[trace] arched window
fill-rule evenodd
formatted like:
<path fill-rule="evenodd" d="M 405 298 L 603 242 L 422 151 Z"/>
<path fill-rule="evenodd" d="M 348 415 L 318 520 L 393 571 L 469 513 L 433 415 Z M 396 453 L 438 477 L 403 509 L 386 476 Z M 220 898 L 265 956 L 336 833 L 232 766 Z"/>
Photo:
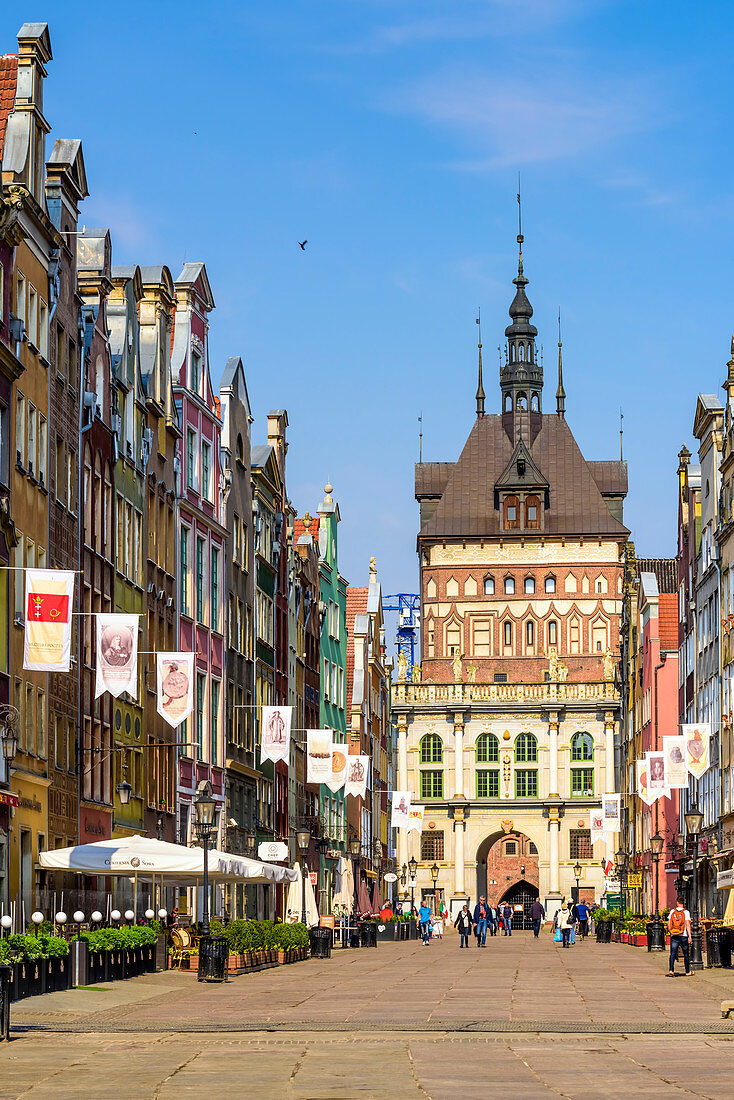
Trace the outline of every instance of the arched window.
<path fill-rule="evenodd" d="M 516 762 L 531 763 L 536 763 L 538 758 L 537 754 L 538 750 L 536 737 L 529 733 L 522 733 L 517 738 L 515 744 L 515 754 Z"/>
<path fill-rule="evenodd" d="M 531 411 L 535 412 L 539 412 L 539 398 L 538 394 L 534 392 L 531 397 Z"/>
<path fill-rule="evenodd" d="M 504 412 L 512 412 L 512 395 L 508 393 L 505 395 L 504 404 Z"/>
<path fill-rule="evenodd" d="M 456 652 L 460 652 L 462 648 L 461 626 L 457 621 L 452 621 L 446 625 L 446 656 L 453 656 Z"/>
<path fill-rule="evenodd" d="M 530 577 L 526 577 L 524 580 L 524 590 L 525 594 L 535 594 L 535 582 L 534 578 Z"/>
<path fill-rule="evenodd" d="M 550 620 L 548 623 L 548 644 L 552 646 L 557 646 L 558 642 L 558 625 L 556 620 Z"/>
<path fill-rule="evenodd" d="M 521 391 L 517 396 L 516 403 L 516 409 L 519 411 L 527 411 L 527 396 L 525 392 Z"/>
<path fill-rule="evenodd" d="M 484 733 L 478 738 L 476 744 L 476 763 L 499 763 L 499 742 L 496 736 L 492 734 Z"/>
<path fill-rule="evenodd" d="M 439 735 L 435 734 L 427 734 L 420 740 L 420 760 L 421 764 L 443 763 L 443 744 Z"/>
<path fill-rule="evenodd" d="M 503 629 L 504 641 L 504 646 L 506 650 L 512 648 L 512 623 L 509 621 L 505 621 Z"/>
<path fill-rule="evenodd" d="M 571 761 L 589 761 L 593 759 L 593 739 L 589 733 L 585 732 L 579 732 L 574 734 L 571 740 Z"/>
<path fill-rule="evenodd" d="M 239 462 L 244 463 L 244 453 L 243 440 L 241 434 L 238 434 L 237 439 L 237 452 L 236 456 Z"/>
<path fill-rule="evenodd" d="M 525 504 L 525 527 L 528 529 L 540 529 L 541 521 L 540 499 L 535 494 L 527 497 Z"/>
<path fill-rule="evenodd" d="M 546 593 L 556 593 L 556 579 L 554 575 L 550 575 L 545 578 L 544 586 Z"/>
<path fill-rule="evenodd" d="M 526 621 L 526 645 L 528 649 L 533 648 L 535 643 L 535 623 L 531 620 Z"/>
<path fill-rule="evenodd" d="M 508 495 L 504 501 L 504 506 L 503 525 L 506 530 L 519 529 L 520 525 L 519 512 L 519 498 L 514 495 Z"/>
<path fill-rule="evenodd" d="M 519 350 L 519 358 L 521 362 L 524 361 L 525 356 L 525 352 L 524 345 L 521 344 Z M 708 492 L 708 482 L 707 484 L 707 494 Z"/>
<path fill-rule="evenodd" d="M 515 592 L 515 582 L 514 577 L 510 576 L 506 576 L 504 579 L 504 593 L 507 595 L 513 595 Z"/>
<path fill-rule="evenodd" d="M 484 578 L 484 595 L 494 595 L 495 591 L 495 582 L 493 577 L 489 576 Z"/>

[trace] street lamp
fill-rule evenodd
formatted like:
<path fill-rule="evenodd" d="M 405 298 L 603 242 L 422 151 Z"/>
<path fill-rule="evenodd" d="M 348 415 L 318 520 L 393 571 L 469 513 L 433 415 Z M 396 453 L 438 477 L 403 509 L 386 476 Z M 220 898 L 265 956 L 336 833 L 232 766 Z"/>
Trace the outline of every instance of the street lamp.
<path fill-rule="evenodd" d="M 121 783 L 116 786 L 116 791 L 121 805 L 125 806 L 129 804 L 132 791 L 132 787 L 127 780 L 127 765 L 123 765 L 123 775 Z"/>
<path fill-rule="evenodd" d="M 202 935 L 207 938 L 210 934 L 209 913 L 208 849 L 209 839 L 216 826 L 217 803 L 212 794 L 211 784 L 206 780 L 199 782 L 196 796 L 193 803 L 195 831 L 197 835 L 203 842 L 203 896 Z"/>
<path fill-rule="evenodd" d="M 664 845 L 664 839 L 658 832 L 650 839 L 652 855 L 655 865 L 655 917 L 652 923 L 650 939 L 650 950 L 665 950 L 665 944 L 664 933 L 659 911 L 659 863 Z"/>
<path fill-rule="evenodd" d="M 699 810 L 695 802 L 685 814 L 686 832 L 692 837 L 693 843 L 693 911 L 691 919 L 691 951 L 690 966 L 693 971 L 703 969 L 701 936 L 699 921 L 699 912 L 697 872 L 697 861 L 698 835 L 701 829 L 703 820 L 703 815 Z"/>
<path fill-rule="evenodd" d="M 350 849 L 352 856 L 356 858 L 360 855 L 361 849 L 361 842 L 358 837 L 353 837 L 350 843 Z"/>
<path fill-rule="evenodd" d="M 575 901 L 577 905 L 580 897 L 579 888 L 580 878 L 582 874 L 583 869 L 580 863 L 577 861 L 573 868 L 573 872 L 576 882 L 576 892 Z"/>
<path fill-rule="evenodd" d="M 18 720 L 18 710 L 7 703 L 0 706 L 0 725 L 2 725 L 2 746 L 3 756 L 8 766 L 12 763 L 17 753 L 18 741 L 15 729 L 16 724 Z"/>
<path fill-rule="evenodd" d="M 304 824 L 297 832 L 297 841 L 301 854 L 302 896 L 302 912 L 304 926 L 306 923 L 306 897 L 305 874 L 305 866 L 304 864 L 305 854 L 310 844 L 311 836 L 310 830 Z"/>
<path fill-rule="evenodd" d="M 621 847 L 616 854 L 616 866 L 620 887 L 620 925 L 624 916 L 625 904 L 625 894 L 626 878 L 628 863 L 628 858 L 626 853 Z"/>
<path fill-rule="evenodd" d="M 415 879 L 417 868 L 417 860 L 412 856 L 408 862 L 408 866 L 410 879 L 411 895 L 411 916 L 414 910 L 414 891 L 416 883 Z"/>

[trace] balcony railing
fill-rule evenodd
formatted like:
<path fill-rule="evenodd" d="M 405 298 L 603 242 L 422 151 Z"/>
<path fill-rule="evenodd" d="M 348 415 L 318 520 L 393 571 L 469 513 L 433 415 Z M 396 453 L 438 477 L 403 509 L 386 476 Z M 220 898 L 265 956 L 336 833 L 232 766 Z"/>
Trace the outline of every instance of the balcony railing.
<path fill-rule="evenodd" d="M 398 682 L 394 689 L 394 699 L 396 703 L 421 704 L 471 702 L 496 703 L 527 703 L 604 702 L 617 703 L 621 694 L 613 681 L 559 682 L 539 683 L 409 683 Z"/>

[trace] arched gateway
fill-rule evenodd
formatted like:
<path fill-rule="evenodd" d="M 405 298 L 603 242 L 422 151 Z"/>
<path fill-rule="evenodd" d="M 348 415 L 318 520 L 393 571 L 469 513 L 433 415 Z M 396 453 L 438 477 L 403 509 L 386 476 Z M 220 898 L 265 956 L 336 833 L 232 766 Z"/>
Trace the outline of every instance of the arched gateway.
<path fill-rule="evenodd" d="M 476 898 L 485 895 L 490 904 L 509 903 L 514 909 L 513 930 L 529 929 L 533 926 L 529 916 L 530 905 L 539 895 L 539 858 L 537 846 L 529 837 L 518 831 L 499 831 L 491 834 L 478 847 L 476 857 Z"/>

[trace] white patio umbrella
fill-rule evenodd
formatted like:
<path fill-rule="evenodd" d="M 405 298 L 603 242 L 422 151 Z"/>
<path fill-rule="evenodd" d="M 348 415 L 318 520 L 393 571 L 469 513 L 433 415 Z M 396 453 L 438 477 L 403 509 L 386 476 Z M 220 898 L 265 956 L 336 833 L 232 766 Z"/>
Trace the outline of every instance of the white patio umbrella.
<path fill-rule="evenodd" d="M 340 906 L 351 912 L 353 905 L 353 900 L 354 887 L 351 861 L 342 856 L 339 860 L 337 871 L 338 885 L 333 898 L 333 907 Z"/>
<path fill-rule="evenodd" d="M 286 910 L 288 918 L 296 915 L 297 921 L 303 921 L 303 884 L 300 863 L 295 863 L 293 870 L 297 875 L 297 880 L 291 881 L 286 900 Z M 313 886 L 307 874 L 305 884 L 305 895 L 306 913 L 305 922 L 308 927 L 316 927 L 319 923 L 319 916 Z"/>

